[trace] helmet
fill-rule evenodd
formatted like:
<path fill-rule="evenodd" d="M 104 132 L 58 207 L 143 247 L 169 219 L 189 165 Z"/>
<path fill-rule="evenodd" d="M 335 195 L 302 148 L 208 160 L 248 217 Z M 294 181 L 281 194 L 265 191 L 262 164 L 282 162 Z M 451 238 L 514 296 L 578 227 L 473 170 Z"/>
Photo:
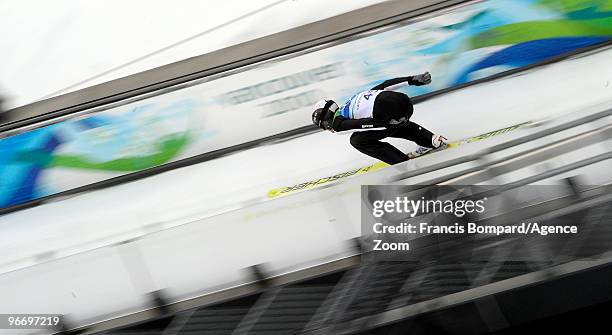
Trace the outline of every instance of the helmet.
<path fill-rule="evenodd" d="M 339 107 L 334 101 L 330 99 L 331 100 L 322 100 L 317 103 L 314 107 L 314 111 L 312 115 L 312 120 L 313 124 L 325 130 L 329 130 L 332 126 L 331 122 L 332 122 L 334 114 Z"/>

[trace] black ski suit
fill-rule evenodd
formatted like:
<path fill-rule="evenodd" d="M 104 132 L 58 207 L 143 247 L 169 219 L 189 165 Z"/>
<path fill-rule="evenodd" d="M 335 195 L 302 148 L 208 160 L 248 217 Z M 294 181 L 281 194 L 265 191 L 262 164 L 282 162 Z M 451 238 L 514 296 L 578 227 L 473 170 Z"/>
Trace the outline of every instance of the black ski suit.
<path fill-rule="evenodd" d="M 409 97 L 403 93 L 390 91 L 400 86 L 413 83 L 412 76 L 391 79 L 373 87 L 369 91 L 365 91 L 355 95 L 335 113 L 332 123 L 332 131 L 339 132 L 351 130 L 355 131 L 350 138 L 351 145 L 361 152 L 365 154 L 390 164 L 396 164 L 408 160 L 407 155 L 392 145 L 381 140 L 388 137 L 401 138 L 415 142 L 421 146 L 433 148 L 432 139 L 433 133 L 421 126 L 409 120 L 413 112 L 413 106 Z M 368 95 L 375 97 L 372 102 L 368 102 Z M 363 109 L 359 110 L 360 97 Z M 371 105 L 364 106 L 364 102 Z"/>

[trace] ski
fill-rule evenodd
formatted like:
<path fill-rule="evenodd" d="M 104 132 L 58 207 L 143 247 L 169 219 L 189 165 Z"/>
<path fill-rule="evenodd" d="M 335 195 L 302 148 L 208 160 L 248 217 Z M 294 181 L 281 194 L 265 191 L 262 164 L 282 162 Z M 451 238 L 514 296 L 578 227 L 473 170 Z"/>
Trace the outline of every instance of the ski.
<path fill-rule="evenodd" d="M 270 198 L 276 198 L 301 191 L 318 187 L 322 185 L 331 183 L 343 179 L 367 173 L 373 171 L 379 170 L 390 165 L 383 162 L 379 162 L 373 164 L 321 178 L 308 181 L 295 185 L 277 188 L 271 190 L 266 194 Z M 435 149 L 420 156 L 413 158 L 414 159 L 434 153 L 454 148 L 467 143 L 471 143 L 503 134 L 531 125 L 533 122 L 530 121 L 492 131 L 483 134 L 449 142 L 445 148 Z"/>

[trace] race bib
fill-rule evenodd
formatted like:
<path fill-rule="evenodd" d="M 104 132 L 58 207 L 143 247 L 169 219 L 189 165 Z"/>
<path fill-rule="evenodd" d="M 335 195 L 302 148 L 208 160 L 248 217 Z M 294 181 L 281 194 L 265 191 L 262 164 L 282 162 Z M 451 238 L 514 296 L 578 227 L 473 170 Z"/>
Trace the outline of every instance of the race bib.
<path fill-rule="evenodd" d="M 367 90 L 369 91 L 364 91 L 351 97 L 346 103 L 343 109 L 343 116 L 352 119 L 356 119 L 371 118 L 373 112 L 374 102 L 377 96 L 383 90 Z"/>

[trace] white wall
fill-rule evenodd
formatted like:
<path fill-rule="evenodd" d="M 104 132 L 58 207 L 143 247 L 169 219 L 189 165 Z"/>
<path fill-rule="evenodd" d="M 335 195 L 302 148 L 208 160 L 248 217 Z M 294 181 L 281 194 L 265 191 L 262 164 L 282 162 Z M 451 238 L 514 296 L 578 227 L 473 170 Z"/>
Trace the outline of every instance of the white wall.
<path fill-rule="evenodd" d="M 4 50 L 0 64 L 0 93 L 7 93 L 10 99 L 8 103 L 11 108 L 32 102 L 64 88 L 137 59 L 142 56 L 169 46 L 177 42 L 210 29 L 277 1 L 273 0 L 242 1 L 238 0 L 227 0 L 220 2 L 193 0 L 183 0 L 179 4 L 167 1 L 133 0 L 129 1 L 113 0 L 59 0 L 51 2 L 37 1 L 2 0 L 0 4 L 0 29 L 3 33 L 0 43 L 0 49 Z M 382 0 L 359 0 L 330 2 L 321 0 L 287 0 L 260 13 L 120 69 L 73 87 L 70 91 L 75 90 L 202 54 L 232 45 L 377 3 Z"/>

